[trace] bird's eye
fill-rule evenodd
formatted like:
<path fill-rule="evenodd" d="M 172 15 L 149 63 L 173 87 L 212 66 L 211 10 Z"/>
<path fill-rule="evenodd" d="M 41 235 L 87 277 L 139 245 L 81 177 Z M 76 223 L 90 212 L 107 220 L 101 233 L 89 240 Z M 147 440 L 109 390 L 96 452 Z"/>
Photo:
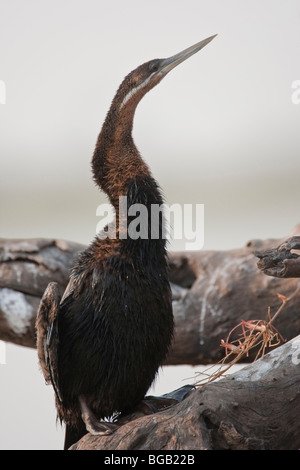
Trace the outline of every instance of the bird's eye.
<path fill-rule="evenodd" d="M 159 64 L 156 60 L 154 63 L 153 61 L 150 65 L 150 71 L 153 73 L 157 71 L 158 71 L 159 67 Z"/>

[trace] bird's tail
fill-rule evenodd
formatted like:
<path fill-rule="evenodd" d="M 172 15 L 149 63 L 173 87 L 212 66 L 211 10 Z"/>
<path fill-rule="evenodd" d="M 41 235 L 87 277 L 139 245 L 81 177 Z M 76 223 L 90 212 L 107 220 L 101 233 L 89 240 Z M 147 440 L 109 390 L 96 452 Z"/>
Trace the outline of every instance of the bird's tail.
<path fill-rule="evenodd" d="M 71 446 L 79 441 L 87 432 L 87 431 L 85 426 L 83 422 L 81 427 L 75 427 L 68 425 L 66 425 L 65 436 L 64 446 L 64 450 L 68 450 Z"/>

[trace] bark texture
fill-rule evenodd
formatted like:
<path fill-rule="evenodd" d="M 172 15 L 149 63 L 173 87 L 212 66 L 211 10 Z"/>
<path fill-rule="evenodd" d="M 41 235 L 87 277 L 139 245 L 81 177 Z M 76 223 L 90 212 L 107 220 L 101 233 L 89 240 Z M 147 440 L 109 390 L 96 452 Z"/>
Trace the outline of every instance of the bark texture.
<path fill-rule="evenodd" d="M 280 245 L 276 248 L 262 251 L 256 251 L 255 254 L 260 259 L 258 266 L 265 274 L 282 278 L 300 278 L 300 257 L 297 251 L 300 250 L 300 236 L 293 236 Z"/>

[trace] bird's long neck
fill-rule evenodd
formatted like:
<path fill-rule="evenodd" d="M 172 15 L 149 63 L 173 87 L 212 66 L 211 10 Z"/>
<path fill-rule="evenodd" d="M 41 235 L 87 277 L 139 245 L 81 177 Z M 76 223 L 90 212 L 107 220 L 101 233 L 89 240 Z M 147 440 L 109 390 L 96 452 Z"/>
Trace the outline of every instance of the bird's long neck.
<path fill-rule="evenodd" d="M 162 197 L 159 189 L 147 165 L 143 160 L 139 152 L 134 143 L 132 135 L 133 122 L 135 110 L 140 98 L 130 99 L 124 102 L 124 96 L 118 92 L 107 115 L 101 131 L 98 138 L 92 161 L 92 166 L 94 178 L 97 184 L 108 196 L 116 212 L 116 222 L 118 225 L 119 219 L 119 196 L 126 196 L 128 208 L 134 204 L 142 204 L 149 212 L 149 222 L 148 226 L 149 236 L 151 231 L 150 212 L 153 204 L 160 205 L 163 203 Z M 129 216 L 125 224 L 128 226 Z M 119 228 L 117 225 L 117 232 Z"/>
<path fill-rule="evenodd" d="M 137 103 L 133 102 L 128 102 L 122 105 L 122 95 L 118 92 L 113 101 L 105 120 L 98 138 L 92 161 L 92 167 L 94 179 L 98 185 L 108 196 L 113 206 L 117 209 L 119 200 L 119 196 L 125 196 L 127 188 L 127 181 L 137 176 L 150 176 L 150 170 L 142 159 L 134 143 L 132 135 L 132 131 L 134 115 Z"/>

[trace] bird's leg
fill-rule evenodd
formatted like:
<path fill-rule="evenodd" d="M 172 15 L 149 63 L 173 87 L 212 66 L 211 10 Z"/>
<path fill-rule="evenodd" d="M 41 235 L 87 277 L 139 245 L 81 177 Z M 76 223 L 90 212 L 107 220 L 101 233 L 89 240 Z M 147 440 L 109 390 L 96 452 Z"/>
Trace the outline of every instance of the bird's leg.
<path fill-rule="evenodd" d="M 79 396 L 79 400 L 81 411 L 81 417 L 85 424 L 87 432 L 91 433 L 93 435 L 107 435 L 111 434 L 119 427 L 117 424 L 100 421 L 98 420 L 87 404 L 85 399 L 82 395 Z"/>

